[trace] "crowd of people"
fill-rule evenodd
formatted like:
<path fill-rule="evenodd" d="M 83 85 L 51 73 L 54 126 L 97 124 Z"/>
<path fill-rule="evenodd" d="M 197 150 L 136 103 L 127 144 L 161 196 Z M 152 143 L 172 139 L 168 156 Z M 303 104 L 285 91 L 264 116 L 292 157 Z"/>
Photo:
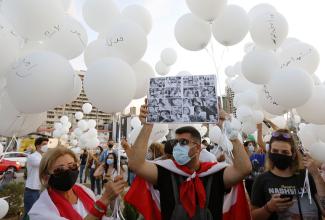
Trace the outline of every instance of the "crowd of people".
<path fill-rule="evenodd" d="M 79 156 L 65 147 L 61 146 L 48 150 L 46 138 L 38 138 L 35 142 L 36 151 L 29 156 L 27 163 L 27 177 L 24 197 L 25 219 L 37 220 L 46 219 L 105 219 L 112 215 L 116 198 L 124 198 L 124 202 L 133 206 L 146 220 L 225 219 L 321 219 L 325 214 L 325 182 L 321 175 L 322 164 L 314 160 L 307 152 L 300 150 L 291 131 L 277 128 L 272 122 L 266 121 L 273 129 L 270 140 L 263 140 L 262 124 L 257 125 L 257 137 L 248 134 L 243 143 L 238 139 L 238 133 L 228 136 L 233 148 L 231 153 L 223 150 L 218 145 L 210 143 L 193 127 L 189 126 L 182 127 L 176 130 L 174 139 L 158 143 L 147 144 L 154 125 L 147 123 L 148 107 L 143 105 L 139 117 L 143 126 L 134 144 L 130 145 L 125 139 L 120 142 L 127 156 L 119 157 L 118 149 L 113 140 L 108 141 L 107 147 L 98 146 L 95 150 L 84 150 Z M 222 128 L 224 120 L 229 120 L 228 114 L 221 112 L 218 125 Z"/>

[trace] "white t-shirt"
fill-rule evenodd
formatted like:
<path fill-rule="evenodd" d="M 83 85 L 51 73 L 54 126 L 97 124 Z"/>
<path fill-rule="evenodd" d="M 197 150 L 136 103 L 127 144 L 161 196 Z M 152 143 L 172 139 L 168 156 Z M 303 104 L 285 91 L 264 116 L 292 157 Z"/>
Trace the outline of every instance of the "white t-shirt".
<path fill-rule="evenodd" d="M 27 173 L 27 178 L 25 186 L 30 189 L 35 190 L 39 190 L 41 189 L 41 185 L 39 177 L 39 169 L 41 158 L 42 160 L 42 155 L 37 151 L 36 150 L 33 154 L 29 155 L 26 163 Z"/>
<path fill-rule="evenodd" d="M 85 218 L 88 214 L 87 210 L 85 208 L 82 203 L 80 199 L 78 199 L 77 203 L 72 205 L 73 207 L 79 214 L 82 218 Z"/>
<path fill-rule="evenodd" d="M 200 153 L 200 158 L 199 158 L 201 162 L 216 162 L 216 156 L 205 149 L 202 149 Z"/>

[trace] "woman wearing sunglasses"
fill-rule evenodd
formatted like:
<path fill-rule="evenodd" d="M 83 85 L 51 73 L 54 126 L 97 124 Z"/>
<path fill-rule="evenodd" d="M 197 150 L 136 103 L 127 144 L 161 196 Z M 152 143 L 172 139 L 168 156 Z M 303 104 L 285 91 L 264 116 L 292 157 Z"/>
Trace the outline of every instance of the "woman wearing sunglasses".
<path fill-rule="evenodd" d="M 105 191 L 100 199 L 96 201 L 92 191 L 81 185 L 75 184 L 79 174 L 77 157 L 72 151 L 64 147 L 60 146 L 49 151 L 42 157 L 39 174 L 42 185 L 45 189 L 41 194 L 39 200 L 34 205 L 28 215 L 30 220 L 58 220 L 69 219 L 78 220 L 85 219 L 90 220 L 101 219 L 106 213 L 107 207 L 123 190 L 127 183 L 119 176 L 115 178 L 114 182 L 110 182 L 105 185 Z"/>
<path fill-rule="evenodd" d="M 316 220 L 321 219 L 324 214 L 325 202 L 325 183 L 322 179 L 318 170 L 316 164 L 310 156 L 306 154 L 301 161 L 296 148 L 292 134 L 287 129 L 280 129 L 272 133 L 266 166 L 267 171 L 256 178 L 252 190 L 251 202 L 252 206 L 252 217 L 257 220 L 262 219 L 311 219 Z M 308 188 L 304 186 L 306 170 L 299 170 L 299 163 L 302 162 L 305 167 L 309 172 L 309 177 L 311 202 L 308 197 Z"/>

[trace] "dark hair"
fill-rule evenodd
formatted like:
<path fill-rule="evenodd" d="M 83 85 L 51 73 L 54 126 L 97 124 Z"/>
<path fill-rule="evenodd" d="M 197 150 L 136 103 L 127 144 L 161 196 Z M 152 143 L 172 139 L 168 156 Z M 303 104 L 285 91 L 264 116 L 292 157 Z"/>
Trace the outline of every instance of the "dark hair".
<path fill-rule="evenodd" d="M 97 147 L 100 149 L 100 153 L 104 152 L 103 151 L 103 148 L 100 146 Z"/>
<path fill-rule="evenodd" d="M 107 171 L 109 167 L 106 162 L 109 156 L 112 155 L 113 155 L 114 160 L 113 165 L 114 168 L 117 172 L 117 161 L 118 163 L 117 159 L 117 155 L 114 153 L 109 153 L 105 159 L 104 164 L 104 169 L 107 174 Z"/>
<path fill-rule="evenodd" d="M 180 134 L 189 133 L 193 139 L 197 140 L 200 144 L 201 142 L 201 136 L 198 130 L 191 126 L 186 126 L 184 127 L 178 128 L 175 133 L 178 134 Z"/>
<path fill-rule="evenodd" d="M 177 142 L 173 139 L 171 140 L 167 140 L 165 144 L 164 151 L 165 155 L 166 154 L 172 155 L 173 153 L 173 149 L 176 143 Z"/>
<path fill-rule="evenodd" d="M 202 144 L 207 144 L 208 143 L 207 140 L 204 139 L 202 142 Z"/>
<path fill-rule="evenodd" d="M 243 147 L 248 147 L 249 143 L 252 143 L 254 147 L 257 147 L 257 145 L 255 141 L 247 140 L 249 141 L 245 141 L 243 145 L 245 146 Z"/>
<path fill-rule="evenodd" d="M 47 141 L 48 143 L 49 139 L 45 137 L 40 137 L 36 139 L 35 142 L 35 146 L 38 146 L 42 144 L 42 142 Z"/>

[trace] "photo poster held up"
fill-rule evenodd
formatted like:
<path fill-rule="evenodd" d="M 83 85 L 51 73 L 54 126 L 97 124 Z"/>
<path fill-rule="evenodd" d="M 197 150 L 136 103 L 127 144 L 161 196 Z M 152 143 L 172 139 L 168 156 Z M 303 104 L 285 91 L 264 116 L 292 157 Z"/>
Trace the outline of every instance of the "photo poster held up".
<path fill-rule="evenodd" d="M 215 124 L 218 120 L 219 117 L 218 106 L 216 75 L 197 75 L 195 76 L 186 76 L 164 77 L 150 78 L 150 85 L 148 93 L 148 110 L 149 114 L 147 118 L 147 123 L 208 123 Z"/>

